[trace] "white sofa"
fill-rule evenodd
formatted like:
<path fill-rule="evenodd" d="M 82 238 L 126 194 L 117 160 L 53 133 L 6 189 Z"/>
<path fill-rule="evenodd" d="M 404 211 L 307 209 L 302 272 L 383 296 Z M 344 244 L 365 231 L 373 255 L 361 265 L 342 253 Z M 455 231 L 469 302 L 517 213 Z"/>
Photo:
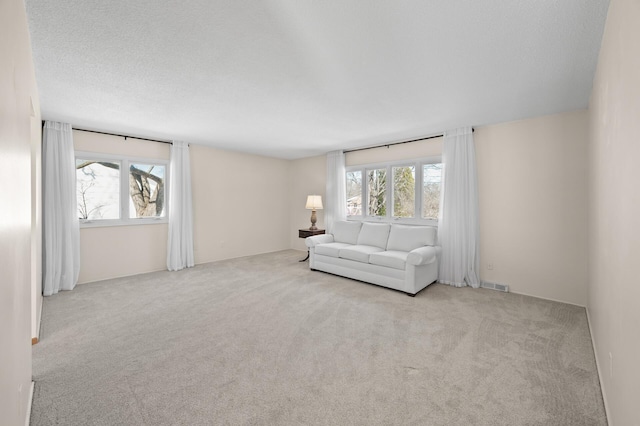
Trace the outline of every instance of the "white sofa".
<path fill-rule="evenodd" d="M 310 269 L 326 272 L 398 290 L 414 296 L 421 290 L 437 280 L 440 249 L 436 244 L 437 231 L 435 227 L 349 221 L 341 221 L 334 224 L 333 233 L 309 237 L 305 239 L 310 255 L 309 263 Z"/>

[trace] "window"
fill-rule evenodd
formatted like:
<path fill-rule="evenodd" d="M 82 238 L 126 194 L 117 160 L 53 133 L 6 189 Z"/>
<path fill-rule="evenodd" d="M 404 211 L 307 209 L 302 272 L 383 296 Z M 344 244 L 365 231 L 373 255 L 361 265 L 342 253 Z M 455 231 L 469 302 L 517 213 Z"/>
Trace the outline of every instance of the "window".
<path fill-rule="evenodd" d="M 160 217 L 164 217 L 165 185 L 165 166 L 156 164 L 141 164 L 135 163 L 130 165 L 129 170 L 129 191 L 130 199 L 129 218 Z"/>
<path fill-rule="evenodd" d="M 76 181 L 78 215 L 79 219 L 84 220 L 115 219 L 119 219 L 120 213 L 120 162 L 112 161 L 104 161 L 81 159 L 76 158 Z"/>
<path fill-rule="evenodd" d="M 368 205 L 368 216 L 386 216 L 386 169 L 375 169 L 373 170 L 367 170 L 367 183 Z"/>
<path fill-rule="evenodd" d="M 415 166 L 403 166 L 399 167 L 393 167 L 393 216 L 396 217 L 407 218 L 414 217 L 415 213 Z"/>
<path fill-rule="evenodd" d="M 365 219 L 385 221 L 396 221 L 406 223 L 420 223 L 433 224 L 437 221 L 439 210 L 442 169 L 441 159 L 437 157 L 411 161 L 355 166 L 348 167 L 346 173 L 346 192 L 347 216 L 352 219 Z M 363 188 L 363 175 L 366 181 Z"/>
<path fill-rule="evenodd" d="M 442 168 L 442 164 L 438 163 L 432 164 L 423 164 L 423 185 L 422 208 L 422 218 L 429 219 L 437 220 L 439 212 L 441 188 Z"/>
<path fill-rule="evenodd" d="M 362 215 L 362 172 L 358 170 L 356 171 L 346 173 L 346 196 L 347 214 L 357 216 Z"/>
<path fill-rule="evenodd" d="M 166 184 L 168 165 L 165 160 L 144 160 L 100 154 L 76 153 L 76 179 L 78 216 L 82 224 L 87 226 L 114 225 L 166 222 L 167 200 L 167 191 Z"/>

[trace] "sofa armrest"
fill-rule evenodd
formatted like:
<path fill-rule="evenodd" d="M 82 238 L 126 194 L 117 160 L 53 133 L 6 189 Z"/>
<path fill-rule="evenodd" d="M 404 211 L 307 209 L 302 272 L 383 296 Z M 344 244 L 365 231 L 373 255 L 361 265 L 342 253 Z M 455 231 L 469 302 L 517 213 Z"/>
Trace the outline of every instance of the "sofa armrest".
<path fill-rule="evenodd" d="M 334 241 L 334 238 L 332 234 L 320 234 L 322 235 L 317 235 L 305 238 L 305 243 L 308 248 L 314 248 L 316 245 L 321 244 L 330 243 Z"/>
<path fill-rule="evenodd" d="M 407 257 L 407 263 L 411 264 L 416 266 L 429 264 L 435 262 L 437 258 L 438 251 L 436 247 L 430 246 L 425 246 L 414 249 L 410 252 Z"/>

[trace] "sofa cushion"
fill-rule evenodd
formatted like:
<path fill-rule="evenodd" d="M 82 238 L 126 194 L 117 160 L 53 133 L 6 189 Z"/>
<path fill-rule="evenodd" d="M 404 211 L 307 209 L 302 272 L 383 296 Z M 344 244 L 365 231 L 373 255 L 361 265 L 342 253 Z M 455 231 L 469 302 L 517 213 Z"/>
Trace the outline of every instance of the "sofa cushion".
<path fill-rule="evenodd" d="M 416 248 L 424 246 L 432 246 L 436 245 L 436 228 L 431 226 L 422 226 L 400 225 L 392 224 L 390 231 L 388 241 L 386 248 L 391 251 L 402 251 L 409 252 Z"/>
<path fill-rule="evenodd" d="M 334 238 L 335 242 L 350 244 L 357 244 L 358 236 L 359 235 L 362 223 L 353 221 L 336 221 L 333 225 L 332 231 Z"/>
<path fill-rule="evenodd" d="M 370 254 L 369 259 L 369 263 L 401 270 L 405 270 L 406 260 L 409 252 L 399 251 L 382 251 L 384 252 L 374 253 Z"/>
<path fill-rule="evenodd" d="M 373 223 L 363 222 L 358 238 L 357 243 L 359 245 L 378 247 L 382 249 L 386 249 L 389 233 L 390 225 L 385 223 Z"/>
<path fill-rule="evenodd" d="M 340 243 L 334 242 L 330 243 L 320 244 L 315 246 L 315 253 L 317 254 L 329 256 L 338 258 L 340 249 L 351 246 L 350 244 Z"/>
<path fill-rule="evenodd" d="M 385 251 L 378 247 L 362 245 L 353 245 L 339 250 L 339 257 L 342 258 L 356 261 L 365 263 L 369 263 L 369 254 L 379 252 Z"/>
<path fill-rule="evenodd" d="M 357 244 L 358 240 L 358 235 L 360 232 L 360 227 L 362 226 L 362 222 L 358 222 L 342 220 L 340 220 L 333 223 L 333 227 L 331 231 L 333 234 L 333 239 L 338 243 Z"/>

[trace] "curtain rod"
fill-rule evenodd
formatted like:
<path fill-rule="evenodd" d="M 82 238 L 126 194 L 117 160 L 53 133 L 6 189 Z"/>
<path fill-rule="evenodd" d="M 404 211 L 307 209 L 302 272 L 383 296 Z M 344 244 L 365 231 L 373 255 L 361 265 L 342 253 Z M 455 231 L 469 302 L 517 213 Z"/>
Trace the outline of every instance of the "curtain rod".
<path fill-rule="evenodd" d="M 141 140 L 161 143 L 170 144 L 174 144 L 170 141 L 168 141 L 153 139 L 145 138 L 133 136 L 124 135 L 98 131 L 84 129 L 78 128 L 74 128 L 72 125 L 72 130 L 76 130 L 86 132 L 101 134 L 115 136 L 122 137 L 126 140 L 128 138 Z"/>
<path fill-rule="evenodd" d="M 374 146 L 355 149 L 347 150 L 343 151 L 345 154 L 351 152 L 380 148 L 385 147 L 389 148 L 391 146 L 409 143 L 426 140 L 442 137 L 445 135 L 443 134 L 437 134 L 439 135 L 434 135 L 411 140 L 398 142 L 390 143 Z M 472 129 L 472 132 L 475 132 L 475 129 Z"/>

